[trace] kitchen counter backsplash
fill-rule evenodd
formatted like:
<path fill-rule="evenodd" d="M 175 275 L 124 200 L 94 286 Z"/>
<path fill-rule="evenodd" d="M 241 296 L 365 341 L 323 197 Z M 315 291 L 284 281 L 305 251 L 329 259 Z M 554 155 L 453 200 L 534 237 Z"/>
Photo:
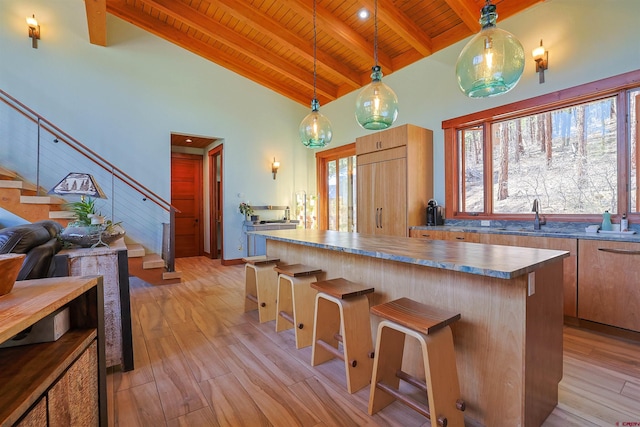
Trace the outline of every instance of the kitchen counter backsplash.
<path fill-rule="evenodd" d="M 567 238 L 575 238 L 595 240 L 606 240 L 621 241 L 640 242 L 640 224 L 629 223 L 629 231 L 635 231 L 635 234 L 614 232 L 607 233 L 597 232 L 586 232 L 586 227 L 600 224 L 585 222 L 548 222 L 541 226 L 541 230 L 534 230 L 533 225 L 533 220 L 522 221 L 504 220 L 490 220 L 488 227 L 481 224 L 488 221 L 474 220 L 464 220 L 446 219 L 444 225 L 440 226 L 414 226 L 412 229 L 473 232 L 482 233 L 505 234 L 510 234 L 528 236 Z M 619 225 L 617 222 L 614 226 L 614 229 L 617 225 L 619 230 Z"/>

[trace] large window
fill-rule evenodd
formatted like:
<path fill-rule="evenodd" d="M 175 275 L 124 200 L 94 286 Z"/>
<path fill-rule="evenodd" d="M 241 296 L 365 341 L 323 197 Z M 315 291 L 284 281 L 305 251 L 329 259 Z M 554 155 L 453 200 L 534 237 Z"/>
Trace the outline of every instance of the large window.
<path fill-rule="evenodd" d="M 331 230 L 354 232 L 356 228 L 357 211 L 356 192 L 357 185 L 356 178 L 356 167 L 355 144 L 349 144 L 332 150 L 323 151 L 316 154 L 317 159 L 319 206 L 319 228 Z"/>
<path fill-rule="evenodd" d="M 636 129 L 640 105 L 636 101 L 640 93 L 640 71 L 452 120 L 443 123 L 446 141 L 447 206 L 452 206 L 453 215 L 459 217 L 512 217 L 521 214 L 530 214 L 534 198 L 539 200 L 544 215 L 573 219 L 600 215 L 606 210 L 614 214 L 640 212 L 637 192 L 638 186 L 636 168 L 638 135 Z"/>

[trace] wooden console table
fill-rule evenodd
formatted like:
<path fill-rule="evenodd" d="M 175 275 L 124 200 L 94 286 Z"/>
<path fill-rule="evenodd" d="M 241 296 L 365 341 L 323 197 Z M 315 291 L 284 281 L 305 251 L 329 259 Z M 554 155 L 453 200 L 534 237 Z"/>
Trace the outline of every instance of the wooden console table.
<path fill-rule="evenodd" d="M 57 310 L 65 307 L 69 308 L 70 329 L 56 341 L 39 343 L 0 349 L 0 426 L 57 425 L 93 425 L 107 426 L 107 404 L 102 277 L 71 277 L 18 281 L 10 293 L 0 297 L 0 344 L 10 340 L 15 336 Z"/>
<path fill-rule="evenodd" d="M 116 242 L 109 247 L 64 249 L 56 255 L 56 274 L 71 276 L 102 275 L 104 279 L 105 332 L 106 340 L 106 366 L 110 367 L 120 365 L 123 371 L 129 371 L 134 369 L 129 281 L 127 247 Z"/>

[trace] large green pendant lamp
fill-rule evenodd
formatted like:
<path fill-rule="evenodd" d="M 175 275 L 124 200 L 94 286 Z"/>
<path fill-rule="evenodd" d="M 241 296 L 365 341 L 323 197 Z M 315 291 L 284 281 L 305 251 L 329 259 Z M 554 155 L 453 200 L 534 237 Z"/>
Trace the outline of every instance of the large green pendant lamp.
<path fill-rule="evenodd" d="M 316 31 L 316 1 L 314 0 L 313 7 L 313 32 L 314 42 L 313 46 L 314 56 L 314 95 L 311 104 L 311 113 L 306 116 L 299 125 L 299 132 L 302 144 L 309 148 L 322 148 L 329 144 L 332 139 L 332 133 L 331 124 L 329 120 L 319 112 L 320 105 L 317 99 L 316 90 L 316 81 L 317 77 L 316 70 L 316 40 L 317 36 Z"/>
<path fill-rule="evenodd" d="M 360 126 L 369 130 L 380 130 L 388 128 L 394 123 L 398 115 L 398 98 L 392 89 L 382 82 L 382 78 L 383 74 L 378 64 L 377 51 L 377 0 L 374 3 L 374 60 L 375 64 L 371 73 L 372 82 L 363 88 L 356 99 L 356 108 L 355 113 L 356 119 Z"/>
<path fill-rule="evenodd" d="M 525 61 L 524 50 L 521 44 L 514 35 L 496 27 L 497 16 L 496 7 L 488 0 L 481 11 L 480 23 L 482 27 L 480 32 L 472 38 L 459 55 L 456 65 L 456 74 L 459 87 L 469 98 L 484 98 L 500 95 L 509 91 L 516 86 L 522 75 Z"/>

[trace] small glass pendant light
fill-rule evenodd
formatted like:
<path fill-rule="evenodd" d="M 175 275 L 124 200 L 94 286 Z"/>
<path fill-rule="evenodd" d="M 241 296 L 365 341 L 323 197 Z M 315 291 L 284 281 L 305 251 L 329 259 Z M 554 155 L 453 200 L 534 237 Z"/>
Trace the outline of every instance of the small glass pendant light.
<path fill-rule="evenodd" d="M 516 86 L 522 75 L 524 68 L 525 57 L 523 47 L 514 35 L 496 27 L 497 16 L 496 7 L 488 0 L 481 11 L 480 23 L 482 27 L 480 32 L 471 39 L 459 55 L 456 65 L 456 74 L 459 87 L 470 98 L 482 98 L 496 96 L 507 92 Z"/>
<path fill-rule="evenodd" d="M 314 0 L 313 7 L 313 31 L 314 43 L 313 47 L 314 51 L 314 96 L 311 102 L 311 112 L 301 122 L 299 128 L 299 132 L 302 143 L 308 148 L 322 148 L 329 144 L 332 139 L 332 133 L 331 124 L 329 120 L 319 112 L 320 105 L 316 93 L 316 81 L 317 77 L 316 70 L 316 40 L 317 36 L 316 31 L 316 0 Z"/>
<path fill-rule="evenodd" d="M 363 88 L 356 99 L 356 108 L 355 113 L 356 119 L 360 126 L 369 130 L 379 130 L 388 128 L 394 123 L 398 115 L 398 99 L 395 93 L 392 89 L 382 82 L 382 78 L 383 74 L 377 60 L 377 0 L 374 3 L 374 59 L 375 63 L 371 73 L 372 82 Z"/>

